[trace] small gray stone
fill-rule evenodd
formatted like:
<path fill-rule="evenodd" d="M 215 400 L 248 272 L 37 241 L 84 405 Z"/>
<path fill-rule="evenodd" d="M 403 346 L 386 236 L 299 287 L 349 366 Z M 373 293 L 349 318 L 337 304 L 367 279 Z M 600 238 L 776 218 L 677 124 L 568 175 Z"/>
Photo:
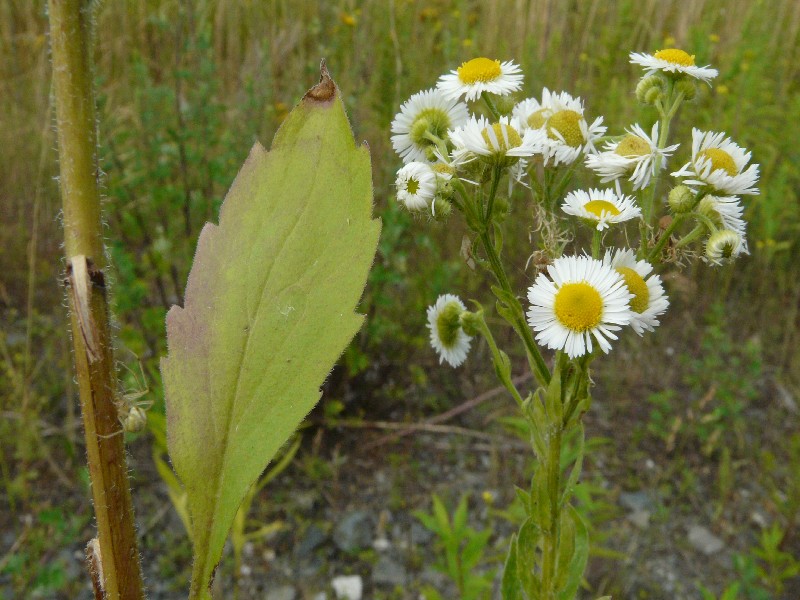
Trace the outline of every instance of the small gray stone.
<path fill-rule="evenodd" d="M 688 535 L 688 539 L 690 543 L 694 548 L 707 555 L 711 555 L 720 551 L 724 546 L 724 542 L 713 534 L 703 526 L 694 525 L 689 528 Z"/>
<path fill-rule="evenodd" d="M 405 568 L 400 564 L 388 556 L 382 556 L 374 566 L 372 572 L 372 581 L 376 584 L 382 584 L 394 586 L 397 585 L 403 585 L 406 583 L 407 575 Z"/>
<path fill-rule="evenodd" d="M 628 514 L 627 519 L 637 527 L 641 529 L 647 529 L 649 526 L 650 512 L 645 510 L 638 510 Z"/>
<path fill-rule="evenodd" d="M 646 490 L 641 490 L 634 492 L 624 492 L 620 494 L 619 499 L 620 504 L 632 512 L 646 511 L 652 513 L 656 506 L 653 492 Z"/>
<path fill-rule="evenodd" d="M 363 511 L 355 511 L 345 516 L 338 524 L 333 531 L 332 538 L 334 543 L 341 550 L 347 552 L 354 552 L 371 546 L 373 529 L 373 525 L 372 520 L 369 514 Z"/>
<path fill-rule="evenodd" d="M 320 546 L 326 541 L 327 537 L 324 531 L 315 524 L 311 524 L 308 528 L 300 541 L 296 545 L 294 549 L 294 553 L 296 557 L 301 558 L 307 557 L 312 554 L 314 550 Z"/>
<path fill-rule="evenodd" d="M 416 522 L 412 522 L 410 531 L 411 543 L 415 546 L 424 546 L 431 542 L 433 538 L 433 533 L 422 525 Z"/>
<path fill-rule="evenodd" d="M 265 595 L 265 600 L 295 600 L 297 596 L 295 588 L 291 586 L 281 586 L 270 591 Z"/>

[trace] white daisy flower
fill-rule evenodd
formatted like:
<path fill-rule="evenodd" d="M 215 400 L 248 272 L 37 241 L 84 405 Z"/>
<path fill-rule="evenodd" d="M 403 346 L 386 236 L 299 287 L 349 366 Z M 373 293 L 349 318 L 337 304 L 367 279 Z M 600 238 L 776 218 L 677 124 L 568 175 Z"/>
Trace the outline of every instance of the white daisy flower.
<path fill-rule="evenodd" d="M 748 254 L 743 235 L 740 232 L 728 229 L 723 229 L 715 232 L 710 235 L 706 242 L 705 254 L 704 259 L 713 265 L 720 265 L 733 260 L 743 253 Z"/>
<path fill-rule="evenodd" d="M 515 118 L 501 117 L 497 123 L 490 123 L 484 116 L 472 117 L 465 125 L 450 132 L 450 139 L 454 146 L 452 155 L 455 162 L 464 162 L 471 155 L 488 158 L 493 162 L 508 166 L 516 163 L 520 158 L 529 157 L 536 153 L 541 146 L 543 138 L 542 133 L 529 129 L 524 129 Z"/>
<path fill-rule="evenodd" d="M 584 152 L 596 152 L 594 144 L 607 130 L 602 124 L 602 117 L 597 117 L 590 126 L 585 119 L 582 99 L 573 97 L 565 92 L 556 93 L 544 88 L 541 103 L 532 98 L 518 104 L 512 114 L 528 127 L 541 131 L 545 134 L 541 152 L 546 166 L 552 161 L 553 167 L 562 164 L 571 164 Z"/>
<path fill-rule="evenodd" d="M 742 217 L 744 210 L 739 198 L 735 196 L 718 196 L 708 195 L 703 197 L 697 207 L 697 211 L 709 217 L 724 228 L 733 230 L 741 234 L 743 238 L 746 231 L 746 222 Z M 746 240 L 745 242 L 745 252 L 746 250 Z"/>
<path fill-rule="evenodd" d="M 669 306 L 669 302 L 664 290 L 660 276 L 656 274 L 648 276 L 654 267 L 645 260 L 636 260 L 635 253 L 629 249 L 618 249 L 615 251 L 607 250 L 603 259 L 603 263 L 613 268 L 622 276 L 629 291 L 633 296 L 629 303 L 633 314 L 629 324 L 638 335 L 643 336 L 644 330 L 653 331 L 655 326 L 660 325 L 657 317 L 664 313 Z"/>
<path fill-rule="evenodd" d="M 447 140 L 447 132 L 464 124 L 468 118 L 467 105 L 454 99 L 448 99 L 436 88 L 415 93 L 402 105 L 391 126 L 393 147 L 405 163 L 416 161 L 426 161 L 428 157 L 427 150 L 436 143 L 429 136 Z"/>
<path fill-rule="evenodd" d="M 708 66 L 702 67 L 695 66 L 695 56 L 679 49 L 670 48 L 657 51 L 653 54 L 635 53 L 630 53 L 630 62 L 642 66 L 647 69 L 646 75 L 651 75 L 659 71 L 673 75 L 686 75 L 707 82 L 714 78 L 718 75 L 718 71 Z"/>
<path fill-rule="evenodd" d="M 502 62 L 481 57 L 463 63 L 458 69 L 442 76 L 437 83 L 437 88 L 442 91 L 445 97 L 452 99 L 458 99 L 463 95 L 467 101 L 475 100 L 479 98 L 483 92 L 487 92 L 499 95 L 506 95 L 521 88 L 523 77 L 520 67 L 511 61 Z"/>
<path fill-rule="evenodd" d="M 437 174 L 428 163 L 414 161 L 405 165 L 398 171 L 395 183 L 397 190 L 397 198 L 408 210 L 413 211 L 423 210 L 431 204 L 437 190 Z"/>
<path fill-rule="evenodd" d="M 547 88 L 543 88 L 541 103 L 537 98 L 528 98 L 516 104 L 512 111 L 512 116 L 516 118 L 526 127 L 534 129 L 541 129 L 545 127 L 547 121 L 554 111 L 553 107 L 554 103 L 553 98 L 556 94 L 551 93 Z"/>
<path fill-rule="evenodd" d="M 541 273 L 527 292 L 531 307 L 527 313 L 529 325 L 537 332 L 536 340 L 551 349 L 564 350 L 572 359 L 592 352 L 594 339 L 606 354 L 612 348 L 609 339 L 618 339 L 613 332 L 628 324 L 633 316 L 628 302 L 634 297 L 628 290 L 622 275 L 600 261 L 586 256 L 569 256 L 556 259 L 547 269 L 547 274 Z"/>
<path fill-rule="evenodd" d="M 634 191 L 647 187 L 652 177 L 656 175 L 656 157 L 661 156 L 660 169 L 663 170 L 666 166 L 667 159 L 680 145 L 676 144 L 659 150 L 658 146 L 659 124 L 657 121 L 653 126 L 649 137 L 638 124 L 634 124 L 631 128 L 626 130 L 627 135 L 617 142 L 610 142 L 605 145 L 605 151 L 599 154 L 588 154 L 585 160 L 587 167 L 595 171 L 601 178 L 602 184 L 630 175 L 629 179 L 633 184 Z"/>
<path fill-rule="evenodd" d="M 591 188 L 588 192 L 584 190 L 576 190 L 567 194 L 561 207 L 565 213 L 587 220 L 599 231 L 606 229 L 610 224 L 619 223 L 639 217 L 641 213 L 632 196 L 618 195 L 612 189 L 600 190 Z"/>
<path fill-rule="evenodd" d="M 428 327 L 430 331 L 430 343 L 440 358 L 440 363 L 446 362 L 453 367 L 458 367 L 465 361 L 470 348 L 472 337 L 466 334 L 461 327 L 460 320 L 462 313 L 466 312 L 466 308 L 462 301 L 456 296 L 451 294 L 440 295 L 435 304 L 427 309 Z"/>
<path fill-rule="evenodd" d="M 722 132 L 705 132 L 693 127 L 692 134 L 692 160 L 671 175 L 678 177 L 687 177 L 684 183 L 690 186 L 707 186 L 713 189 L 716 193 L 724 195 L 754 195 L 760 193 L 755 186 L 759 177 L 759 166 L 753 163 L 745 169 L 752 155 L 733 142 Z"/>

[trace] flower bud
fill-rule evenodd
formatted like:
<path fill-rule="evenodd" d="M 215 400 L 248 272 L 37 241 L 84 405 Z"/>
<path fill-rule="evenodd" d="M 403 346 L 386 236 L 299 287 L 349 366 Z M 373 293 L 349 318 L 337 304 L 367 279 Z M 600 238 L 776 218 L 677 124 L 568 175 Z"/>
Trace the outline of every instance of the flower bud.
<path fill-rule="evenodd" d="M 507 216 L 510 208 L 510 203 L 508 198 L 502 197 L 496 197 L 493 206 L 492 211 L 492 215 L 496 222 L 503 222 Z"/>
<path fill-rule="evenodd" d="M 434 199 L 431 206 L 432 216 L 438 221 L 443 221 L 447 219 L 452 212 L 452 204 L 446 199 L 439 195 L 437 195 Z"/>
<path fill-rule="evenodd" d="M 463 311 L 460 316 L 460 321 L 461 327 L 466 334 L 472 337 L 479 335 L 480 331 L 480 325 L 483 317 L 480 314 L 467 311 Z"/>
<path fill-rule="evenodd" d="M 640 103 L 653 105 L 664 95 L 666 88 L 666 81 L 662 76 L 653 74 L 642 78 L 637 85 L 636 90 L 636 96 Z"/>
<path fill-rule="evenodd" d="M 671 210 L 676 213 L 684 213 L 691 210 L 695 199 L 695 192 L 685 185 L 678 185 L 669 192 L 668 199 L 668 203 Z"/>
<path fill-rule="evenodd" d="M 690 101 L 694 99 L 697 93 L 697 82 L 694 78 L 684 77 L 675 81 L 675 87 L 676 91 L 683 93 L 684 99 Z"/>
<path fill-rule="evenodd" d="M 743 249 L 741 235 L 732 230 L 724 229 L 715 232 L 710 235 L 706 243 L 705 253 L 707 260 L 713 264 L 718 265 L 739 255 Z"/>

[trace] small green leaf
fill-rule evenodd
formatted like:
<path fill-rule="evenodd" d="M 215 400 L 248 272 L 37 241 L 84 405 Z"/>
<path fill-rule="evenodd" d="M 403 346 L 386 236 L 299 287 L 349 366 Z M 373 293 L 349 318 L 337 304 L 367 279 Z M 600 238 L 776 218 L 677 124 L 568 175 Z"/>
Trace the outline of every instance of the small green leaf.
<path fill-rule="evenodd" d="M 559 569 L 565 569 L 564 585 L 557 595 L 559 600 L 574 600 L 588 560 L 589 548 L 589 540 L 587 528 L 580 515 L 571 505 L 567 505 L 567 513 L 563 516 L 570 521 L 570 529 L 574 531 L 571 556 L 566 565 L 559 565 Z"/>
<path fill-rule="evenodd" d="M 503 600 L 524 600 L 522 589 L 517 574 L 517 542 L 516 535 L 512 535 L 511 541 L 509 545 L 509 551 L 506 559 L 501 586 L 501 592 Z"/>
<path fill-rule="evenodd" d="M 184 307 L 172 307 L 167 316 L 168 355 L 162 362 L 168 421 L 168 445 L 171 461 L 188 494 L 195 557 L 190 598 L 209 598 L 208 587 L 234 516 L 247 491 L 320 397 L 320 386 L 364 319 L 355 313 L 377 245 L 380 223 L 372 218 L 371 167 L 367 147 L 355 145 L 339 92 L 322 64 L 322 79 L 288 116 L 275 137 L 271 152 L 256 143 L 221 207 L 219 225 L 206 224 L 201 233 L 186 290 Z"/>
<path fill-rule="evenodd" d="M 468 511 L 467 495 L 461 496 L 461 498 L 453 516 L 453 528 L 455 537 L 461 538 L 467 523 Z"/>
<path fill-rule="evenodd" d="M 524 522 L 519 531 L 517 542 L 517 575 L 520 582 L 527 594 L 532 597 L 537 597 L 537 593 L 540 589 L 540 584 L 536 577 L 534 572 L 536 565 L 536 554 L 540 536 L 540 531 L 538 525 L 530 518 Z"/>
<path fill-rule="evenodd" d="M 583 424 L 579 422 L 577 436 L 578 446 L 576 453 L 575 463 L 566 482 L 564 490 L 560 502 L 562 506 L 566 504 L 572 496 L 573 490 L 579 478 L 582 471 L 582 466 L 584 454 L 585 436 Z"/>
<path fill-rule="evenodd" d="M 453 532 L 450 524 L 450 520 L 445 505 L 435 493 L 432 498 L 433 506 L 433 514 L 437 524 L 441 537 L 448 538 L 453 536 Z"/>

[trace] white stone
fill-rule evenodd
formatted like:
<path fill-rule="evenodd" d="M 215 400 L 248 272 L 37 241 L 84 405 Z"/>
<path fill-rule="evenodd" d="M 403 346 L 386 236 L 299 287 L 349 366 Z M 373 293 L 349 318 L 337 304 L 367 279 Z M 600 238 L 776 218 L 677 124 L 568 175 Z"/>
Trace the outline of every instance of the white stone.
<path fill-rule="evenodd" d="M 361 577 L 357 575 L 351 576 L 337 576 L 330 582 L 338 600 L 361 600 L 363 591 L 363 583 Z"/>

